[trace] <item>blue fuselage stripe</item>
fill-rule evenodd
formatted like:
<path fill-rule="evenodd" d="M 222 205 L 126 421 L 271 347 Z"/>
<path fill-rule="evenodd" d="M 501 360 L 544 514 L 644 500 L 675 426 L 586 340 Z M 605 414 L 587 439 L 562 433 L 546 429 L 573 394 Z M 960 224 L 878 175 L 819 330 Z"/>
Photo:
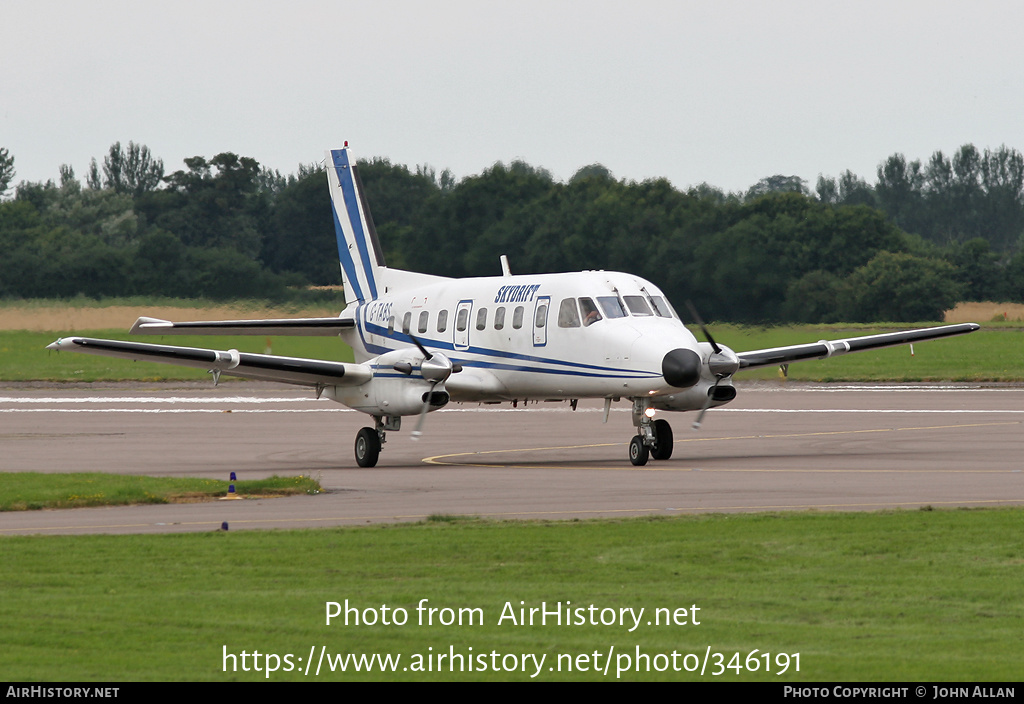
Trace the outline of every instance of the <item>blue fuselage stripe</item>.
<path fill-rule="evenodd" d="M 474 347 L 464 350 L 456 350 L 451 342 L 428 339 L 420 337 L 420 342 L 426 346 L 436 349 L 501 358 L 521 363 L 491 362 L 475 359 L 457 358 L 453 356 L 453 360 L 467 366 L 512 371 L 610 378 L 657 378 L 662 376 L 657 372 L 592 365 L 540 357 L 484 348 Z M 414 344 L 408 335 L 395 331 L 389 336 L 385 327 L 369 324 L 364 319 L 359 327 L 360 337 L 368 352 L 382 354 L 396 349 L 368 343 L 363 335 L 363 324 L 367 333 L 384 337 L 399 343 Z M 527 363 L 559 365 L 570 369 L 551 369 L 528 365 Z"/>

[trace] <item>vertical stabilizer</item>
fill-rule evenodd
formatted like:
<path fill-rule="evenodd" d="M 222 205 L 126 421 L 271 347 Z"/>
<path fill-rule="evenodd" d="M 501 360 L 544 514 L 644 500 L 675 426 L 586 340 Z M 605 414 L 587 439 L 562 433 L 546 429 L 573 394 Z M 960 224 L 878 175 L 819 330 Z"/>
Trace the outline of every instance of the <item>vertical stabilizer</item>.
<path fill-rule="evenodd" d="M 344 286 L 346 304 L 369 301 L 378 298 L 378 290 L 381 286 L 380 277 L 384 264 L 383 255 L 363 192 L 357 169 L 346 142 L 346 148 L 330 151 L 327 156 L 327 167 L 333 214 Z"/>

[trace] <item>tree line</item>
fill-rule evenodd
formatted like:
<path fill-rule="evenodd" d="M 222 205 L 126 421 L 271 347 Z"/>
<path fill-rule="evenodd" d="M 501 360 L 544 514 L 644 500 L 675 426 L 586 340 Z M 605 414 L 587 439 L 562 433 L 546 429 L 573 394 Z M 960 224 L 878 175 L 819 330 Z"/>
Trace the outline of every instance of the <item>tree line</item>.
<path fill-rule="evenodd" d="M 497 163 L 482 173 L 456 180 L 449 171 L 405 167 L 380 158 L 360 161 L 360 172 L 389 266 L 449 276 L 498 275 L 498 254 L 508 254 L 515 272 L 534 273 L 595 269 L 631 271 L 658 284 L 673 301 L 695 300 L 706 318 L 750 323 L 915 320 L 934 320 L 960 300 L 1024 301 L 1024 156 L 1007 147 L 982 152 L 967 144 L 950 158 L 937 151 L 925 165 L 896 154 L 881 162 L 874 186 L 848 171 L 835 178 L 820 176 L 813 192 L 799 177 L 776 175 L 763 179 L 743 193 L 727 193 L 706 184 L 681 191 L 662 178 L 637 183 L 618 180 L 600 163 L 584 167 L 566 182 L 557 181 L 545 170 L 521 162 Z M 287 177 L 233 153 L 185 159 L 183 168 L 168 174 L 146 146 L 113 144 L 101 163 L 92 160 L 83 184 L 69 166 L 61 166 L 59 182 L 19 183 L 0 205 L 0 297 L 150 295 L 281 300 L 303 286 L 341 283 L 326 179 L 320 166 L 308 164 Z M 15 160 L 0 148 L 0 195 L 11 190 Z"/>

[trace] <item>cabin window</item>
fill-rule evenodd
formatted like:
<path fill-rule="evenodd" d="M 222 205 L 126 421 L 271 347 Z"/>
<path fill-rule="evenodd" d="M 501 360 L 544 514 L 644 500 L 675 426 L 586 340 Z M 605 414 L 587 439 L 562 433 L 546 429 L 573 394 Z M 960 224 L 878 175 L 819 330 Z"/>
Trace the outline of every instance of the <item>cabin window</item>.
<path fill-rule="evenodd" d="M 476 321 L 476 330 L 484 330 L 486 326 L 487 312 L 487 308 L 479 308 Z"/>
<path fill-rule="evenodd" d="M 387 330 L 389 336 L 394 332 L 396 319 L 395 316 L 390 316 L 388 322 L 388 326 Z"/>
<path fill-rule="evenodd" d="M 412 312 L 406 312 L 403 317 L 402 332 L 405 334 L 409 334 L 411 327 Z"/>
<path fill-rule="evenodd" d="M 513 316 L 513 320 L 512 325 L 514 329 L 518 329 L 522 328 L 523 324 L 524 314 L 524 306 L 517 306 L 514 310 Z"/>
<path fill-rule="evenodd" d="M 610 318 L 619 318 L 626 317 L 628 314 L 617 296 L 600 296 L 597 300 L 606 317 Z"/>
<path fill-rule="evenodd" d="M 494 330 L 502 330 L 504 326 L 505 316 L 505 307 L 501 306 L 496 309 L 494 319 Z"/>
<path fill-rule="evenodd" d="M 428 329 L 428 325 L 429 311 L 422 311 L 419 316 L 418 331 L 420 333 L 426 333 Z"/>
<path fill-rule="evenodd" d="M 673 317 L 671 308 L 663 297 L 659 296 L 652 296 L 650 299 L 656 313 L 660 317 L 670 318 Z"/>
<path fill-rule="evenodd" d="M 643 296 L 634 295 L 632 296 L 624 296 L 624 300 L 630 311 L 635 316 L 652 316 L 653 314 L 646 300 Z"/>
<path fill-rule="evenodd" d="M 588 326 L 602 319 L 602 317 L 594 301 L 590 298 L 580 298 L 579 303 L 584 326 Z"/>
<path fill-rule="evenodd" d="M 457 332 L 464 332 L 468 326 L 468 320 L 469 308 L 462 308 L 458 310 L 456 325 Z"/>
<path fill-rule="evenodd" d="M 564 328 L 576 328 L 581 326 L 576 300 L 573 298 L 566 298 L 561 301 L 558 314 L 558 326 Z"/>
<path fill-rule="evenodd" d="M 437 332 L 442 333 L 446 331 L 447 328 L 448 312 L 446 309 L 440 311 L 438 315 L 437 324 Z"/>
<path fill-rule="evenodd" d="M 546 324 L 548 305 L 542 304 L 537 306 L 535 317 L 535 328 L 544 328 Z"/>

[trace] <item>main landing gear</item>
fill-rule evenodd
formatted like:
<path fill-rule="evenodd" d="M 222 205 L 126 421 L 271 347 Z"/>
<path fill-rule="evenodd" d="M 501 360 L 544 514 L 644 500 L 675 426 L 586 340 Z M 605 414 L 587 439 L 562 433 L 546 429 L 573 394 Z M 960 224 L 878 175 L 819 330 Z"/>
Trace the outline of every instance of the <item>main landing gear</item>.
<path fill-rule="evenodd" d="M 673 437 L 671 427 L 668 422 L 662 419 L 654 420 L 648 415 L 649 401 L 643 398 L 634 399 L 633 408 L 633 421 L 639 432 L 631 441 L 629 445 L 629 456 L 631 463 L 635 466 L 645 466 L 651 456 L 657 460 L 666 460 L 671 457 L 673 450 Z"/>
<path fill-rule="evenodd" d="M 386 441 L 386 430 L 398 431 L 401 425 L 401 417 L 383 416 L 375 418 L 375 428 L 364 427 L 357 433 L 354 447 L 356 463 L 361 467 L 372 467 L 376 466 L 382 446 Z"/>
<path fill-rule="evenodd" d="M 364 427 L 358 432 L 355 442 L 355 456 L 357 463 L 360 467 L 374 467 L 377 463 L 383 441 L 376 430 L 368 427 Z"/>

